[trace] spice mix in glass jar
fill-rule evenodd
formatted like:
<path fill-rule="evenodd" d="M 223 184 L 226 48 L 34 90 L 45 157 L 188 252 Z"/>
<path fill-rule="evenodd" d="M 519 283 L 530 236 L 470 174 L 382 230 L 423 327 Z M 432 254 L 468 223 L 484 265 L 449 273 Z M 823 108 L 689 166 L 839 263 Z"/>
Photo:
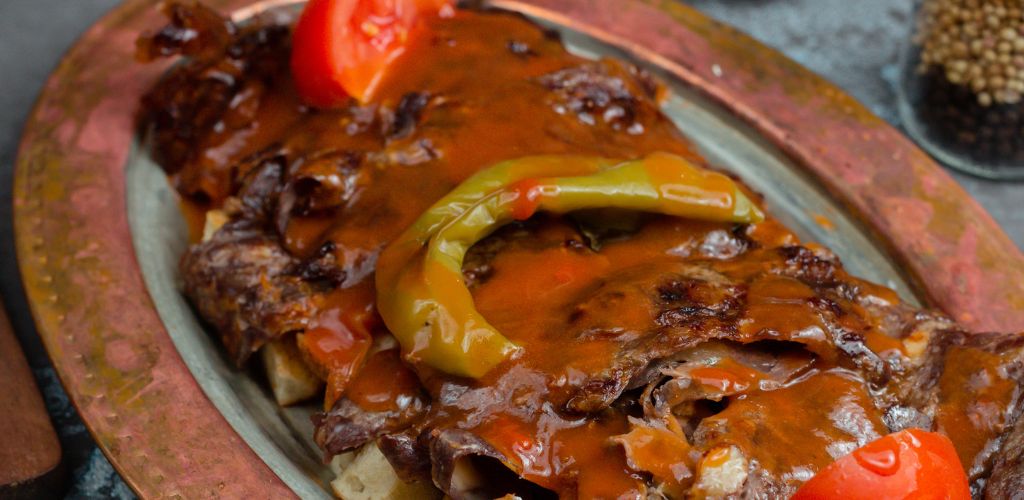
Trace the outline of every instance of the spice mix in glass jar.
<path fill-rule="evenodd" d="M 924 0 L 918 11 L 918 22 L 904 69 L 901 110 L 907 130 L 930 152 L 951 167 L 987 177 L 1000 178 L 1024 178 L 1024 0 Z"/>

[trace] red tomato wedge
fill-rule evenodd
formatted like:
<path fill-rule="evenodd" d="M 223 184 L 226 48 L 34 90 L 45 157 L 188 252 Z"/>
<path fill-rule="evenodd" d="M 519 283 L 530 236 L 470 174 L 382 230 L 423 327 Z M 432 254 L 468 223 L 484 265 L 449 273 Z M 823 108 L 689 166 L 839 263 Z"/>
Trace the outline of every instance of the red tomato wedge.
<path fill-rule="evenodd" d="M 296 87 L 303 101 L 315 107 L 328 108 L 341 105 L 351 96 L 362 102 L 369 101 L 392 64 L 403 52 L 419 21 L 426 15 L 450 15 L 453 0 L 309 0 L 293 32 L 291 63 L 291 70 Z"/>
<path fill-rule="evenodd" d="M 971 496 L 966 476 L 952 442 L 942 434 L 915 429 L 910 429 L 888 435 L 865 445 L 828 466 L 803 485 L 791 499 L 796 500 L 835 500 L 928 499 L 969 500 Z"/>

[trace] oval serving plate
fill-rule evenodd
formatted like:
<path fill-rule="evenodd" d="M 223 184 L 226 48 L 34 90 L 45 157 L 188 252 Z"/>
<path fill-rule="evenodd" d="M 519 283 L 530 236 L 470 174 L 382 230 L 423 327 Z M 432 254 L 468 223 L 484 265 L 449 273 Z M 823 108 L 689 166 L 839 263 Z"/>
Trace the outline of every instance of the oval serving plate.
<path fill-rule="evenodd" d="M 132 120 L 140 95 L 166 69 L 166 65 L 138 65 L 132 59 L 136 34 L 164 22 L 150 0 L 130 0 L 106 16 L 82 37 L 51 76 L 24 131 L 15 174 L 15 225 L 20 268 L 37 327 L 68 392 L 99 445 L 139 496 L 327 497 L 329 473 L 310 440 L 309 406 L 280 410 L 253 374 L 233 371 L 177 290 L 177 261 L 186 244 L 186 226 L 164 176 L 138 144 Z M 660 75 L 673 92 L 664 109 L 710 161 L 737 174 L 767 197 L 769 209 L 806 239 L 830 246 L 855 274 L 891 286 L 910 301 L 938 307 L 975 330 L 1024 331 L 1024 257 L 988 215 L 948 175 L 903 136 L 832 85 L 769 48 L 680 4 L 667 0 L 491 0 L 490 6 L 517 11 L 561 33 L 571 51 L 594 57 L 609 55 L 630 59 Z M 241 20 L 260 12 L 295 12 L 286 2 L 252 4 L 244 0 L 207 0 L 208 4 Z"/>

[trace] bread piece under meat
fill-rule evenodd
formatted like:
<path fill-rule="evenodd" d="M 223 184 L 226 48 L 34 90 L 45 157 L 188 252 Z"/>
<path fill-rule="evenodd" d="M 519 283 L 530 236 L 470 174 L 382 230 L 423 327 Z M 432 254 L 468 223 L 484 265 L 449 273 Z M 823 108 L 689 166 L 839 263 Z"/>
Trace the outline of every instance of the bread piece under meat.
<path fill-rule="evenodd" d="M 323 381 L 311 371 L 301 356 L 294 336 L 287 336 L 267 343 L 260 350 L 260 355 L 262 359 L 266 375 L 277 403 L 282 406 L 288 406 L 317 396 L 322 392 Z"/>
<path fill-rule="evenodd" d="M 347 500 L 400 500 L 433 499 L 440 498 L 441 494 L 432 484 L 418 483 L 406 483 L 399 479 L 392 467 L 375 443 L 371 442 L 360 448 L 351 463 L 344 467 L 335 480 L 331 482 L 332 489 L 338 497 Z"/>
<path fill-rule="evenodd" d="M 205 217 L 205 221 L 203 230 L 202 241 L 206 241 L 210 239 L 215 232 L 222 226 L 229 221 L 229 217 L 223 210 L 214 209 L 206 212 Z"/>

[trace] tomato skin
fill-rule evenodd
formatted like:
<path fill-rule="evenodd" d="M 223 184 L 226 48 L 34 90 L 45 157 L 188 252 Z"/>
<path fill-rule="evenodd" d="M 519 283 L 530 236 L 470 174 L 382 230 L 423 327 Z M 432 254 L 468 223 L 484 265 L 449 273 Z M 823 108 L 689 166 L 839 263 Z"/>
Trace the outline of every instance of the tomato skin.
<path fill-rule="evenodd" d="M 341 106 L 351 96 L 362 102 L 370 100 L 390 66 L 403 52 L 421 16 L 434 13 L 450 14 L 453 0 L 309 0 L 295 27 L 292 40 L 291 70 L 297 91 L 304 102 L 314 107 L 327 108 Z"/>
<path fill-rule="evenodd" d="M 885 499 L 942 500 L 970 500 L 971 496 L 966 476 L 952 442 L 945 435 L 916 429 L 910 429 L 888 435 L 865 445 L 828 466 L 803 485 L 791 499 L 796 500 L 878 500 Z"/>
<path fill-rule="evenodd" d="M 300 96 L 307 104 L 318 107 L 330 107 L 345 100 L 348 94 L 330 71 L 331 49 L 326 37 L 330 30 L 331 13 L 334 9 L 335 0 L 311 0 L 307 4 L 293 31 L 291 63 L 291 70 L 295 84 Z"/>

